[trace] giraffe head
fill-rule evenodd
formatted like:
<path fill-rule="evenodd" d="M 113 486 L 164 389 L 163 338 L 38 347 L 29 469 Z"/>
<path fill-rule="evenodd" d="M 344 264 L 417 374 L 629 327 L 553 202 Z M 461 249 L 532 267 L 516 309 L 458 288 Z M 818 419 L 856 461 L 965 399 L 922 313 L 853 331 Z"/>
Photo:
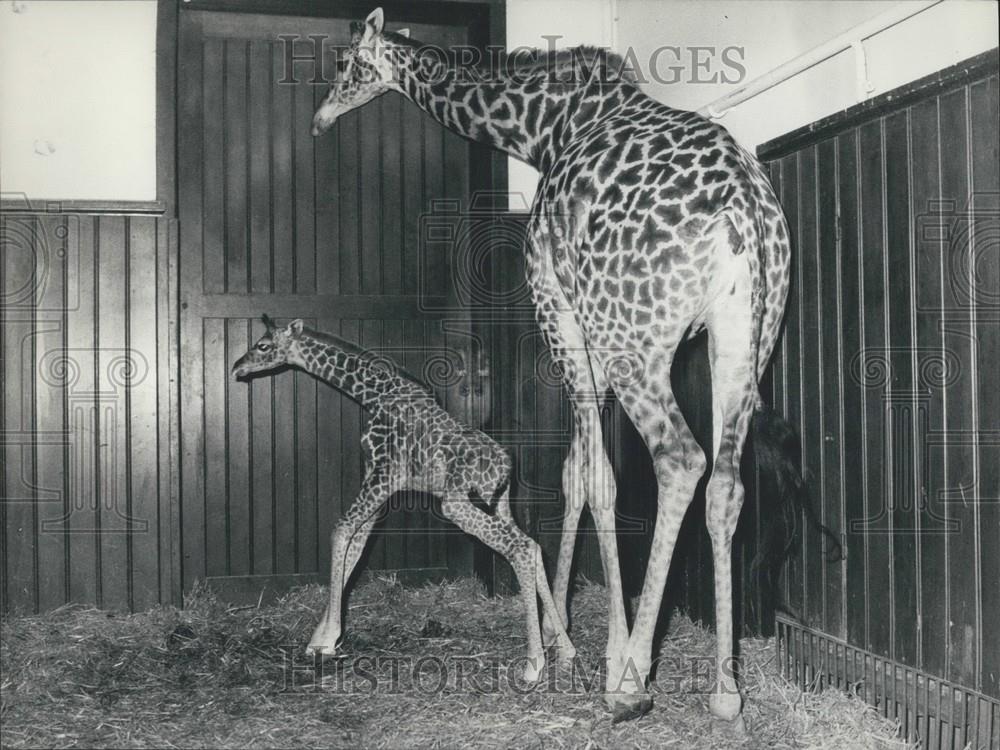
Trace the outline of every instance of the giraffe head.
<path fill-rule="evenodd" d="M 361 106 L 390 89 L 394 76 L 393 62 L 385 51 L 403 37 L 409 37 L 409 29 L 402 29 L 396 32 L 384 32 L 384 16 L 381 8 L 375 8 L 363 22 L 351 22 L 351 42 L 338 65 L 338 75 L 321 104 L 314 115 L 311 134 L 316 137 L 326 132 L 342 114 Z"/>
<path fill-rule="evenodd" d="M 294 351 L 304 328 L 302 319 L 293 320 L 287 327 L 279 328 L 266 314 L 261 317 L 267 328 L 265 333 L 234 365 L 232 370 L 235 377 L 240 380 L 253 373 L 269 371 L 288 364 L 294 364 Z"/>

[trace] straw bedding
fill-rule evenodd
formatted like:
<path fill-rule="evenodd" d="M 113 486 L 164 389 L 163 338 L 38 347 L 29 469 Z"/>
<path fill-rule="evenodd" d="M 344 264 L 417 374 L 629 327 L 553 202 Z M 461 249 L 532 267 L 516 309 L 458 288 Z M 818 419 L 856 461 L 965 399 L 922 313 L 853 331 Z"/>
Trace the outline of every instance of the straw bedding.
<path fill-rule="evenodd" d="M 585 582 L 572 597 L 572 636 L 579 652 L 580 680 L 567 669 L 550 668 L 541 686 L 531 691 L 506 674 L 525 649 L 521 602 L 516 597 L 488 598 L 472 579 L 406 589 L 392 578 L 376 578 L 357 587 L 349 601 L 343 657 L 318 665 L 301 654 L 325 602 L 325 591 L 316 585 L 295 590 L 272 606 L 232 608 L 203 588 L 190 594 L 182 610 L 164 606 L 136 615 L 120 615 L 70 606 L 41 616 L 9 616 L 2 622 L 1 744 L 11 747 L 452 747 L 903 748 L 895 729 L 859 699 L 834 690 L 808 695 L 782 680 L 775 667 L 774 640 L 742 640 L 745 735 L 734 736 L 711 720 L 705 693 L 714 645 L 712 633 L 676 614 L 662 642 L 653 710 L 641 720 L 612 725 L 592 669 L 603 652 L 606 628 L 604 588 Z"/>

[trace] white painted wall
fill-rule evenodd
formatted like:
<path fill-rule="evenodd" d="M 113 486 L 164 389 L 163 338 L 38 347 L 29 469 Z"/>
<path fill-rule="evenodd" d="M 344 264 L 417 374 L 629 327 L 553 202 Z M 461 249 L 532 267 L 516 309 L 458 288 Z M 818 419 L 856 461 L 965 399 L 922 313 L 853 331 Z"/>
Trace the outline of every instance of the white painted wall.
<path fill-rule="evenodd" d="M 751 0 L 716 0 L 709 2 L 694 0 L 618 0 L 616 31 L 620 51 L 631 47 L 643 62 L 662 44 L 743 47 L 746 82 L 898 4 L 877 0 Z M 997 3 L 993 0 L 947 0 L 867 40 L 866 44 L 872 97 L 961 61 L 998 45 Z M 845 51 L 735 108 L 720 120 L 751 151 L 760 143 L 856 104 L 855 61 L 852 51 Z M 642 87 L 652 96 L 672 106 L 694 110 L 738 87 L 738 83 L 692 83 L 689 70 L 683 82 L 668 84 L 652 82 Z"/>
<path fill-rule="evenodd" d="M 0 191 L 5 194 L 26 194 L 30 200 L 61 199 L 152 200 L 156 199 L 155 110 L 155 60 L 156 0 L 131 0 L 125 2 L 82 0 L 6 0 L 0 4 Z"/>
<path fill-rule="evenodd" d="M 642 87 L 650 95 L 674 107 L 694 110 L 752 79 L 892 7 L 884 0 L 561 0 L 510 0 L 508 7 L 509 45 L 545 46 L 544 34 L 562 33 L 562 46 L 587 43 L 611 46 L 620 53 L 632 53 L 649 80 Z M 993 0 L 944 0 L 946 1 L 866 41 L 872 97 L 998 45 L 997 3 Z M 751 152 L 761 143 L 857 103 L 854 56 L 849 50 L 732 109 L 721 121 Z M 533 170 L 512 161 L 510 186 L 530 199 L 537 178 Z M 744 78 L 723 83 L 721 73 L 736 79 L 738 71 L 717 57 L 725 47 L 741 47 L 728 55 L 747 69 Z M 711 62 L 707 72 L 693 70 L 692 54 Z M 668 46 L 680 47 L 680 55 L 667 51 L 655 58 L 656 50 Z M 715 57 L 706 52 L 692 53 L 692 46 L 719 49 Z M 650 62 L 655 62 L 662 82 L 651 79 Z M 716 83 L 694 82 L 718 74 Z M 680 64 L 685 69 L 675 74 L 668 68 Z"/>
<path fill-rule="evenodd" d="M 150 200 L 155 198 L 155 0 L 4 0 L 0 5 L 0 191 L 25 194 L 34 199 L 97 199 Z M 588 43 L 632 51 L 641 63 L 663 46 L 742 46 L 747 79 L 753 78 L 888 8 L 885 0 L 610 0 L 508 0 L 508 47 L 548 45 L 545 35 L 559 35 L 558 47 Z M 870 75 L 876 95 L 997 45 L 997 4 L 992 0 L 949 0 L 867 41 Z M 854 58 L 848 51 L 734 109 L 722 121 L 748 148 L 856 103 Z M 653 96 L 673 106 L 695 109 L 729 91 L 736 83 L 691 83 L 690 59 L 681 83 L 649 83 L 643 87 Z M 510 189 L 530 200 L 538 177 L 530 167 L 511 161 Z"/>

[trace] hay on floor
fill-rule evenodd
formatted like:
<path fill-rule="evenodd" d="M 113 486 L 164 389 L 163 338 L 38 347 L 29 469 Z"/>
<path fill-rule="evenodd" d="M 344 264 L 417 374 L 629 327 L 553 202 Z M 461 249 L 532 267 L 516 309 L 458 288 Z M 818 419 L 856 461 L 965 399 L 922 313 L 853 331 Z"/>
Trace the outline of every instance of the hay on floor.
<path fill-rule="evenodd" d="M 10 616 L 2 622 L 0 709 L 3 747 L 454 747 L 636 747 L 902 748 L 896 729 L 860 700 L 834 690 L 805 695 L 777 674 L 773 639 L 743 639 L 742 679 L 748 732 L 742 740 L 723 733 L 707 712 L 707 695 L 714 643 L 712 633 L 677 615 L 662 643 L 652 712 L 638 721 L 612 725 L 593 668 L 603 653 L 606 632 L 604 587 L 584 583 L 572 598 L 572 636 L 579 652 L 579 673 L 552 668 L 540 687 L 530 691 L 506 673 L 525 653 L 521 600 L 515 597 L 488 598 L 476 581 L 462 580 L 408 589 L 385 577 L 359 586 L 350 598 L 342 657 L 319 665 L 301 654 L 325 602 L 325 591 L 315 585 L 294 591 L 272 606 L 233 608 L 203 589 L 190 595 L 183 610 L 162 607 L 128 617 L 80 607 L 66 607 L 43 616 Z"/>

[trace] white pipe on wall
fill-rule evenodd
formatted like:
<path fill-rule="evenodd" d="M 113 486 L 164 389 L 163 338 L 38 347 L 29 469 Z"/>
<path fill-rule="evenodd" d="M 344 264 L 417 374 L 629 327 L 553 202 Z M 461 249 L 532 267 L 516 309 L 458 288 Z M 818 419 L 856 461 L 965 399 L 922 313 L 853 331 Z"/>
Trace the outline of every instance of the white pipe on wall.
<path fill-rule="evenodd" d="M 923 0 L 918 3 L 906 3 L 898 5 L 850 29 L 805 53 L 752 80 L 746 84 L 700 108 L 698 113 L 711 118 L 720 118 L 731 108 L 760 94 L 811 67 L 849 48 L 853 47 L 864 40 L 938 4 L 942 0 Z"/>

